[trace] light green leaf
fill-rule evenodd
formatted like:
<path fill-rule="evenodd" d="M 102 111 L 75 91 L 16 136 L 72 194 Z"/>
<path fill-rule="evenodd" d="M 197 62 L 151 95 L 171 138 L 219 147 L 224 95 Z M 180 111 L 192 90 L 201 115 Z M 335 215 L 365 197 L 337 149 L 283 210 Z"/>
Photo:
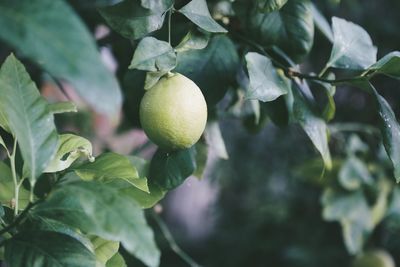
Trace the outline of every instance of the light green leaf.
<path fill-rule="evenodd" d="M 15 196 L 14 195 L 14 184 L 11 170 L 8 165 L 7 165 L 3 162 L 0 161 L 0 203 L 5 206 L 12 207 L 12 203 Z M 21 187 L 19 193 L 19 208 L 24 209 L 22 208 L 26 207 L 29 202 L 29 191 L 27 190 L 23 187 Z"/>
<path fill-rule="evenodd" d="M 92 236 L 91 235 L 90 240 L 93 246 L 95 255 L 98 262 L 104 265 L 116 254 L 117 254 L 119 247 L 119 242 L 106 240 L 102 238 L 96 236 Z"/>
<path fill-rule="evenodd" d="M 400 53 L 399 51 L 395 51 L 388 54 L 382 58 L 377 62 L 371 66 L 370 66 L 368 70 L 373 71 L 373 72 L 383 74 L 391 77 L 400 79 Z"/>
<path fill-rule="evenodd" d="M 86 157 L 89 161 L 94 161 L 94 157 L 92 155 L 92 146 L 89 140 L 79 136 L 71 134 L 60 134 L 59 137 L 59 141 L 57 151 L 55 156 L 44 171 L 44 172 L 49 173 L 61 171 L 66 169 L 76 160 L 81 157 Z"/>
<path fill-rule="evenodd" d="M 0 108 L 5 116 L 8 125 L 12 133 L 18 141 L 20 151 L 24 160 L 24 166 L 29 172 L 29 179 L 32 186 L 37 178 L 44 170 L 52 158 L 56 151 L 58 138 L 53 116 L 49 110 L 48 103 L 44 100 L 22 64 L 12 55 L 10 55 L 0 69 L 0 104 Z"/>
<path fill-rule="evenodd" d="M 0 128 L 3 128 L 5 131 L 10 132 L 9 126 L 8 125 L 7 120 L 1 109 L 0 110 Z"/>
<path fill-rule="evenodd" d="M 260 11 L 265 12 L 270 12 L 278 10 L 284 6 L 288 1 L 289 0 L 257 0 L 257 6 Z"/>
<path fill-rule="evenodd" d="M 146 90 L 150 89 L 152 87 L 157 84 L 157 83 L 162 77 L 168 73 L 168 71 L 159 71 L 157 72 L 147 72 L 146 75 L 145 83 L 144 88 Z"/>
<path fill-rule="evenodd" d="M 362 184 L 366 184 L 370 185 L 374 182 L 373 178 L 369 172 L 367 166 L 360 160 L 354 156 L 349 156 L 344 163 L 339 172 L 339 182 L 345 189 L 350 190 L 355 190 L 360 188 Z"/>
<path fill-rule="evenodd" d="M 49 105 L 50 112 L 51 112 L 54 114 L 59 114 L 73 112 L 78 112 L 76 105 L 73 102 L 69 101 L 64 101 L 66 102 L 61 102 L 50 104 Z"/>
<path fill-rule="evenodd" d="M 312 14 L 313 12 L 314 23 L 318 30 L 332 43 L 334 42 L 333 32 L 330 25 L 326 19 L 317 8 L 312 2 L 311 6 Z"/>
<path fill-rule="evenodd" d="M 7 147 L 2 137 L 0 135 L 0 146 L 1 146 L 5 149 L 7 150 Z"/>
<path fill-rule="evenodd" d="M 117 80 L 102 62 L 99 52 L 93 39 L 86 27 L 70 6 L 62 0 L 55 1 L 51 0 L 9 1 L 2 0 L 0 4 L 0 24 L 3 28 L 0 32 L 0 38 L 8 43 L 48 72 L 56 78 L 66 80 L 72 84 L 82 98 L 86 101 L 96 110 L 108 115 L 116 115 L 121 107 L 122 97 Z"/>
<path fill-rule="evenodd" d="M 278 98 L 279 96 L 287 94 L 290 83 L 278 74 L 276 70 L 272 64 L 271 60 L 266 57 L 254 52 L 246 53 L 247 68 L 249 73 L 250 82 L 249 86 L 249 90 L 246 94 L 246 99 L 256 99 L 261 101 L 266 102 L 272 101 Z"/>
<path fill-rule="evenodd" d="M 106 267 L 127 267 L 126 263 L 125 263 L 124 259 L 120 253 L 117 253 L 107 262 Z"/>
<path fill-rule="evenodd" d="M 221 26 L 212 18 L 210 13 L 208 9 L 207 2 L 204 0 L 193 0 L 179 10 L 178 11 L 184 15 L 190 20 L 198 26 L 203 29 L 209 32 L 218 33 L 226 33 L 227 31 Z"/>
<path fill-rule="evenodd" d="M 346 20 L 335 17 L 332 18 L 332 23 L 334 38 L 333 46 L 330 58 L 327 64 L 328 67 L 332 67 L 348 69 L 361 70 L 365 69 L 376 62 L 377 48 L 373 44 L 369 34 L 360 26 Z"/>
<path fill-rule="evenodd" d="M 101 8 L 99 10 L 100 14 L 104 17 L 109 26 L 126 38 L 131 39 L 138 39 L 143 37 L 149 33 L 157 30 L 161 28 L 163 24 L 166 10 L 165 6 L 156 4 L 154 5 L 149 1 L 145 1 L 148 6 L 154 7 L 154 9 L 150 9 L 144 8 L 138 0 L 126 0 L 113 6 Z"/>
<path fill-rule="evenodd" d="M 204 133 L 207 145 L 208 144 L 209 149 L 214 153 L 220 158 L 224 159 L 228 159 L 229 157 L 221 131 L 218 121 L 209 121 L 206 126 L 205 133 Z"/>
<path fill-rule="evenodd" d="M 8 266 L 17 267 L 35 267 L 39 266 L 44 267 L 65 266 L 72 267 L 95 267 L 96 263 L 95 256 L 82 244 L 70 236 L 55 232 L 43 231 L 34 231 L 30 232 L 22 232 L 15 235 L 5 243 L 5 261 Z"/>
<path fill-rule="evenodd" d="M 177 62 L 176 55 L 173 49 L 169 43 L 164 41 L 160 41 L 153 37 L 145 37 L 139 44 L 134 54 L 131 64 L 128 68 L 135 68 L 141 70 L 157 72 L 160 71 L 170 71 L 176 66 Z"/>
<path fill-rule="evenodd" d="M 203 49 L 208 45 L 210 38 L 210 36 L 196 30 L 190 30 L 185 36 L 178 45 L 178 46 L 175 47 L 175 51 L 179 53 L 182 52 L 195 49 L 196 50 Z"/>
<path fill-rule="evenodd" d="M 140 178 L 138 173 L 135 167 L 131 163 L 129 159 L 125 156 L 114 153 L 104 153 L 96 158 L 95 162 L 88 162 L 82 165 L 75 168 L 76 174 L 84 180 L 94 180 L 101 181 L 105 183 L 109 183 L 116 179 L 121 179 L 127 182 L 131 185 L 143 191 L 148 193 L 149 191 L 146 178 Z"/>

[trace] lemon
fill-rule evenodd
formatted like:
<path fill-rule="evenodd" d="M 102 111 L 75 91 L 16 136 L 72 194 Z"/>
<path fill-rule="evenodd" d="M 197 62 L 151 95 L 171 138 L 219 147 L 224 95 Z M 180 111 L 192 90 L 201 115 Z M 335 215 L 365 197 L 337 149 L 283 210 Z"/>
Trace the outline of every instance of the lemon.
<path fill-rule="evenodd" d="M 387 252 L 383 250 L 372 250 L 362 254 L 356 258 L 352 266 L 355 267 L 395 267 L 395 264 L 393 259 L 391 255 Z"/>
<path fill-rule="evenodd" d="M 175 150 L 189 148 L 199 140 L 205 128 L 207 119 L 207 107 L 206 102 L 202 93 L 198 86 L 192 81 L 186 77 L 178 73 L 170 73 L 164 77 L 155 85 L 146 92 L 140 104 L 140 119 L 142 127 L 149 138 L 151 140 L 161 148 L 165 150 Z"/>

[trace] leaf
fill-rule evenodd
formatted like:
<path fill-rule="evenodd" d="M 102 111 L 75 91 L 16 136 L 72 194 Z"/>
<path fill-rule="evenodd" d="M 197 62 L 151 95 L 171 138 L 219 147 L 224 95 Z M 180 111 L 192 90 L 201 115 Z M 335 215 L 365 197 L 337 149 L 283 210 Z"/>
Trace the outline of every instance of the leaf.
<path fill-rule="evenodd" d="M 102 238 L 95 236 L 90 237 L 90 239 L 93 246 L 97 261 L 104 265 L 116 254 L 117 254 L 119 247 L 119 242 L 106 240 Z"/>
<path fill-rule="evenodd" d="M 59 137 L 59 141 L 57 151 L 55 156 L 44 171 L 44 172 L 49 173 L 61 171 L 67 169 L 74 162 L 81 157 L 86 157 L 89 161 L 94 161 L 94 157 L 92 155 L 92 146 L 89 140 L 79 136 L 71 134 L 60 134 Z"/>
<path fill-rule="evenodd" d="M 225 35 L 215 35 L 210 41 L 207 47 L 201 50 L 191 50 L 178 54 L 178 65 L 175 69 L 175 71 L 184 75 L 191 79 L 199 86 L 203 93 L 209 106 L 215 105 L 224 95 L 229 86 L 235 83 L 237 70 L 240 64 L 239 57 L 234 43 Z"/>
<path fill-rule="evenodd" d="M 170 8 L 173 5 L 174 1 L 172 0 L 141 0 L 141 3 L 142 7 L 152 10 L 166 10 Z"/>
<path fill-rule="evenodd" d="M 5 149 L 7 150 L 7 147 L 2 137 L 0 135 L 0 146 L 1 146 Z"/>
<path fill-rule="evenodd" d="M 207 2 L 204 0 L 192 0 L 186 5 L 177 11 L 184 15 L 190 20 L 198 26 L 203 29 L 209 32 L 216 33 L 226 33 L 227 31 L 221 26 L 212 18 L 210 13 L 208 9 Z"/>
<path fill-rule="evenodd" d="M 152 158 L 150 166 L 150 180 L 154 182 L 158 185 L 165 190 L 169 190 L 173 189 L 182 184 L 185 179 L 190 176 L 194 172 L 196 168 L 196 164 L 194 156 L 194 151 L 192 147 L 188 149 L 175 151 L 167 153 L 159 149 Z"/>
<path fill-rule="evenodd" d="M 168 42 L 158 40 L 153 37 L 144 37 L 141 41 L 136 49 L 130 66 L 128 67 L 131 69 L 135 68 L 141 70 L 157 72 L 162 71 L 169 71 L 173 69 L 177 64 L 176 60 L 176 55 L 174 50 Z"/>
<path fill-rule="evenodd" d="M 200 181 L 203 177 L 203 175 L 206 167 L 208 156 L 208 147 L 206 143 L 200 141 L 195 144 L 196 153 L 195 157 L 196 165 L 196 169 L 193 174 L 193 176 L 197 177 Z"/>
<path fill-rule="evenodd" d="M 311 140 L 315 147 L 320 153 L 323 159 L 326 168 L 330 170 L 332 166 L 332 162 L 329 149 L 327 133 L 328 129 L 326 124 L 324 120 L 314 114 L 309 105 L 299 91 L 295 88 L 292 89 L 294 101 L 293 104 L 293 117 L 302 127 Z"/>
<path fill-rule="evenodd" d="M 152 32 L 161 28 L 163 24 L 165 16 L 165 11 L 168 9 L 162 8 L 151 9 L 143 8 L 139 0 L 126 0 L 113 6 L 101 8 L 98 10 L 109 26 L 126 38 L 133 40 L 141 38 Z M 149 5 L 151 5 L 151 1 L 144 1 Z M 156 6 L 159 7 L 158 3 Z"/>
<path fill-rule="evenodd" d="M 196 30 L 190 30 L 185 36 L 178 45 L 178 46 L 175 47 L 175 51 L 179 53 L 195 49 L 195 50 L 204 49 L 208 45 L 210 38 L 210 36 Z"/>
<path fill-rule="evenodd" d="M 126 250 L 134 255 L 148 266 L 153 267 L 157 267 L 159 264 L 160 253 L 155 244 L 152 230 L 147 226 L 143 212 L 136 203 L 113 188 L 94 181 L 89 182 L 79 181 L 62 185 L 50 194 L 46 201 L 36 206 L 31 212 L 32 216 L 46 217 L 60 221 L 73 227 L 76 227 L 89 234 L 93 234 L 108 240 L 116 241 L 120 241 Z"/>
<path fill-rule="evenodd" d="M 214 153 L 220 158 L 224 159 L 228 159 L 229 157 L 221 131 L 218 121 L 209 121 L 206 126 L 205 133 L 204 133 L 206 141 L 210 150 Z"/>
<path fill-rule="evenodd" d="M 118 113 L 122 102 L 122 97 L 117 80 L 102 62 L 94 40 L 84 24 L 71 8 L 64 1 L 42 0 L 33 0 L 29 1 L 0 1 L 0 24 L 3 28 L 0 32 L 0 38 L 8 43 L 48 72 L 56 78 L 66 80 L 72 84 L 82 98 L 86 101 L 97 111 L 109 115 L 114 115 Z"/>
<path fill-rule="evenodd" d="M 313 44 L 314 34 L 314 26 L 311 2 L 308 0 L 289 0 L 280 10 L 265 14 L 254 10 L 246 15 L 248 29 L 250 36 L 264 46 L 277 46 L 281 49 L 294 60 L 298 62 L 306 55 L 310 52 Z"/>
<path fill-rule="evenodd" d="M 373 46 L 372 40 L 366 31 L 358 25 L 340 18 L 334 17 L 332 19 L 332 23 L 334 38 L 333 46 L 330 58 L 327 64 L 328 67 L 332 67 L 348 69 L 361 70 L 365 69 L 376 62 L 377 48 Z"/>
<path fill-rule="evenodd" d="M 272 101 L 278 98 L 279 96 L 287 94 L 288 88 L 290 86 L 289 82 L 279 75 L 269 59 L 266 57 L 254 52 L 251 52 L 246 54 L 247 67 L 249 72 L 250 80 L 249 90 L 246 95 L 246 99 L 256 99 L 261 101 L 266 102 Z"/>
<path fill-rule="evenodd" d="M 360 160 L 354 156 L 349 156 L 346 160 L 341 168 L 339 172 L 339 182 L 345 189 L 350 190 L 355 190 L 360 188 L 362 184 L 366 184 L 371 185 L 373 184 L 373 178 L 369 172 L 367 166 Z"/>
<path fill-rule="evenodd" d="M 29 171 L 29 179 L 32 186 L 38 177 L 44 170 L 52 158 L 56 151 L 58 138 L 53 116 L 49 109 L 47 102 L 41 96 L 35 85 L 30 78 L 23 65 L 11 54 L 3 64 L 0 70 L 0 107 L 7 120 L 7 123 L 12 133 L 18 141 L 20 151 L 24 160 L 24 165 Z"/>
<path fill-rule="evenodd" d="M 135 167 L 131 163 L 127 157 L 114 153 L 104 153 L 96 158 L 95 162 L 88 162 L 78 167 L 74 168 L 74 170 L 78 176 L 87 181 L 92 180 L 101 181 L 105 183 L 108 183 L 116 179 L 121 179 L 127 182 L 131 185 L 143 191 L 148 193 L 149 191 L 146 178 L 140 178 L 138 173 Z"/>
<path fill-rule="evenodd" d="M 146 75 L 145 83 L 144 88 L 146 90 L 150 89 L 152 87 L 157 84 L 157 83 L 162 77 L 168 73 L 168 71 L 160 71 L 158 72 L 147 72 Z"/>
<path fill-rule="evenodd" d="M 289 0 L 257 0 L 257 6 L 260 11 L 265 12 L 270 12 L 278 10 L 284 6 L 288 1 Z"/>
<path fill-rule="evenodd" d="M 377 62 L 368 68 L 368 70 L 375 71 L 373 72 L 378 73 L 386 75 L 395 78 L 400 78 L 400 53 L 399 51 L 395 51 L 388 54 L 382 58 Z"/>
<path fill-rule="evenodd" d="M 59 114 L 73 112 L 78 112 L 76 105 L 73 102 L 69 101 L 64 101 L 66 102 L 61 102 L 50 104 L 49 105 L 49 110 L 54 114 Z"/>
<path fill-rule="evenodd" d="M 315 5 L 315 4 L 312 3 L 311 5 L 311 9 L 313 14 L 314 23 L 318 30 L 332 43 L 334 42 L 333 32 L 330 25 L 326 19 L 321 13 Z"/>
<path fill-rule="evenodd" d="M 12 207 L 12 203 L 15 196 L 14 195 L 14 184 L 10 167 L 5 164 L 5 163 L 0 161 L 0 203 L 5 206 Z M 19 193 L 19 208 L 24 208 L 29 202 L 29 191 L 27 190 L 23 187 L 21 187 Z"/>
<path fill-rule="evenodd" d="M 9 126 L 8 125 L 7 120 L 1 109 L 0 110 L 0 128 L 4 128 L 2 129 L 6 131 L 6 132 L 10 132 Z"/>
<path fill-rule="evenodd" d="M 123 258 L 120 253 L 117 253 L 107 262 L 106 267 L 127 267 L 127 266 Z"/>
<path fill-rule="evenodd" d="M 5 243 L 5 261 L 8 266 L 17 267 L 35 267 L 39 266 L 44 267 L 65 266 L 72 267 L 96 267 L 96 261 L 94 255 L 82 244 L 70 236 L 55 232 L 43 231 L 37 231 L 33 232 L 22 232 L 15 235 Z"/>

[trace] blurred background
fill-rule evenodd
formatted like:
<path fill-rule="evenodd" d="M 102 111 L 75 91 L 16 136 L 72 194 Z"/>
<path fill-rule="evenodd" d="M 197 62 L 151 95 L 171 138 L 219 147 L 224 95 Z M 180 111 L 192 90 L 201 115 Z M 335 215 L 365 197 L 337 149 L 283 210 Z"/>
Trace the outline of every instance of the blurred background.
<path fill-rule="evenodd" d="M 381 152 L 380 136 L 376 129 L 377 119 L 371 107 L 372 101 L 367 94 L 353 88 L 339 87 L 335 93 L 336 114 L 331 124 L 331 148 L 335 166 L 331 172 L 324 172 L 322 162 L 305 133 L 296 125 L 278 125 L 270 120 L 267 112 L 258 126 L 248 122 L 253 114 L 242 113 L 244 103 L 230 104 L 237 95 L 235 88 L 229 89 L 224 98 L 219 101 L 215 112 L 219 114 L 219 123 L 228 158 L 222 160 L 218 155 L 221 151 L 208 151 L 208 160 L 201 180 L 192 176 L 181 186 L 168 194 L 157 207 L 157 211 L 179 246 L 196 262 L 202 266 L 217 266 L 326 267 L 349 266 L 355 257 L 346 248 L 343 232 L 343 225 L 335 221 L 324 220 L 323 211 L 326 205 L 322 199 L 328 188 L 336 188 L 344 163 L 352 155 L 360 159 L 367 172 L 376 180 L 384 179 L 391 189 L 386 195 L 385 213 L 373 229 L 365 236 L 364 249 L 383 248 L 390 252 L 400 266 L 400 232 L 399 217 L 394 202 L 396 187 L 390 165 Z M 127 71 L 134 49 L 131 42 L 110 30 L 94 8 L 84 1 L 72 0 L 68 1 L 95 35 L 103 57 L 108 66 L 115 71 L 121 83 L 125 98 L 123 112 L 118 121 L 110 120 L 93 112 L 82 103 L 67 84 L 56 82 L 44 74 L 31 62 L 25 61 L 34 80 L 41 85 L 41 91 L 50 101 L 72 99 L 80 104 L 80 113 L 56 117 L 60 131 L 73 131 L 81 134 L 93 142 L 96 152 L 110 150 L 125 154 L 135 154 L 150 159 L 156 148 L 146 138 L 140 128 L 138 117 L 139 102 L 143 94 L 144 73 L 134 70 Z M 341 17 L 359 24 L 367 30 L 378 49 L 378 59 L 392 50 L 400 50 L 400 0 L 326 0 L 313 2 L 327 18 L 334 16 Z M 329 57 L 331 44 L 316 30 L 313 50 L 302 65 L 304 72 L 318 72 Z M 158 244 L 162 250 L 161 266 L 181 267 L 189 264 L 174 252 L 156 220 L 148 210 L 149 221 L 154 227 Z M 378 76 L 373 82 L 392 107 L 396 114 L 400 116 L 400 91 L 399 82 Z M 366 186 L 363 190 L 372 203 L 376 203 L 380 193 Z M 13 50 L 4 43 L 0 43 L 0 63 Z M 175 27 L 173 42 L 178 42 L 186 30 Z M 126 255 L 130 266 L 142 266 L 140 262 Z M 211 7 L 229 1 L 208 1 Z M 167 32 L 163 29 L 156 34 L 164 37 Z M 175 23 L 183 18 L 177 17 Z"/>

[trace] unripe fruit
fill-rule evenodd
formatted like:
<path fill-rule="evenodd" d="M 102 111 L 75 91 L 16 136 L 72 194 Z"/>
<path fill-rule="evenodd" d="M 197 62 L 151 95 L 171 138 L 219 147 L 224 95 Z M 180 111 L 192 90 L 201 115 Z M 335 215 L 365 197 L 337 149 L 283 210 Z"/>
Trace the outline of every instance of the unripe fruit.
<path fill-rule="evenodd" d="M 168 151 L 189 148 L 199 140 L 205 128 L 207 120 L 207 107 L 206 102 L 202 93 L 195 83 L 183 75 L 177 73 L 173 73 L 165 76 L 154 86 L 145 93 L 140 105 L 140 119 L 142 127 L 149 138 L 151 140 L 161 148 Z"/>
<path fill-rule="evenodd" d="M 353 263 L 352 267 L 395 267 L 395 263 L 391 255 L 387 252 L 383 250 L 372 250 L 367 252 L 366 252 L 358 256 L 357 257 Z"/>

